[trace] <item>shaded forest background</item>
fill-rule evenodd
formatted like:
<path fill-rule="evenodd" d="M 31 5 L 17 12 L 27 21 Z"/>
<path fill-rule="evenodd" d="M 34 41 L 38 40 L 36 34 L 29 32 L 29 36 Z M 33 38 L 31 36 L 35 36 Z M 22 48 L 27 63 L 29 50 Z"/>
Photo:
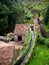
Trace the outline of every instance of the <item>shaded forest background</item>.
<path fill-rule="evenodd" d="M 7 33 L 13 31 L 15 25 L 15 23 L 28 23 L 28 22 L 31 22 L 33 20 L 33 17 L 34 17 L 33 13 L 31 12 L 31 10 L 28 9 L 28 6 L 30 6 L 31 5 L 31 2 L 39 3 L 40 1 L 41 3 L 48 2 L 49 0 L 0 0 L 0 35 L 5 35 Z M 24 3 L 23 1 L 27 2 L 27 3 Z M 29 4 L 28 3 L 29 3 Z M 34 5 L 33 5 L 34 6 Z"/>

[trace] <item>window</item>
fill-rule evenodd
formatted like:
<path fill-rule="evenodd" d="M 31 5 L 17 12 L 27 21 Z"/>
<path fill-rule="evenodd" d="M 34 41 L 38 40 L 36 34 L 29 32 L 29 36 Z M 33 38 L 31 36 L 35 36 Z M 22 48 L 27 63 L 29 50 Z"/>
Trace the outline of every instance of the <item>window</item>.
<path fill-rule="evenodd" d="M 22 36 L 18 36 L 18 41 L 22 41 Z"/>

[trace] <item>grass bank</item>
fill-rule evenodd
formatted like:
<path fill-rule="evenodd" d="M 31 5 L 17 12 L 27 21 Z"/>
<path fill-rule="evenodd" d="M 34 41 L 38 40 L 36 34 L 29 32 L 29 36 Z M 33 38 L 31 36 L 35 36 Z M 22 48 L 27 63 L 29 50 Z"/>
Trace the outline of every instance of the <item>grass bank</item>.
<path fill-rule="evenodd" d="M 36 38 L 37 41 L 36 41 L 36 45 L 34 49 L 33 53 L 29 61 L 26 65 L 49 65 L 49 49 L 46 44 L 47 44 L 47 42 L 45 42 L 47 39 L 42 37 L 38 37 L 38 32 L 36 31 L 36 35 L 37 37 Z M 45 41 L 44 40 L 45 40 Z"/>
<path fill-rule="evenodd" d="M 47 46 L 41 45 L 37 43 L 37 44 L 34 50 L 34 56 L 33 54 L 28 63 L 28 64 L 25 65 L 49 65 L 49 48 L 45 47 Z"/>
<path fill-rule="evenodd" d="M 49 25 L 45 25 L 43 22 L 41 25 L 43 27 L 45 31 L 49 33 Z"/>

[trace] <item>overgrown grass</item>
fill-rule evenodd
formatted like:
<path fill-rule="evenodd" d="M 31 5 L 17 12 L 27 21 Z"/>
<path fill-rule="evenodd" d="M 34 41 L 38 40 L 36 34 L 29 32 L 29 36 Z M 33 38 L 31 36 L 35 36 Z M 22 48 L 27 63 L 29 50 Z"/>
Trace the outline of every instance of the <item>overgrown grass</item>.
<path fill-rule="evenodd" d="M 48 43 L 44 41 L 46 41 L 46 38 L 42 37 L 44 36 L 38 37 L 38 32 L 36 30 L 36 37 L 37 35 L 36 41 L 37 39 L 36 43 L 36 47 L 35 45 L 34 51 L 29 61 L 26 65 L 49 65 L 49 47 L 48 49 L 47 45 L 44 45 Z"/>
<path fill-rule="evenodd" d="M 33 8 L 31 9 L 40 10 L 44 10 L 46 7 L 48 3 L 49 2 L 43 3 L 39 3 L 39 4 L 31 2 L 33 3 L 29 6 L 27 6 Z"/>
<path fill-rule="evenodd" d="M 28 64 L 25 65 L 49 65 L 49 48 L 45 47 L 47 46 L 41 45 L 37 43 L 37 45 L 34 50 L 34 57 L 33 54 L 31 58 L 28 63 Z"/>
<path fill-rule="evenodd" d="M 46 25 L 43 23 L 41 24 L 42 26 L 45 30 L 45 31 L 49 33 L 49 24 L 47 25 Z"/>
<path fill-rule="evenodd" d="M 45 9 L 45 5 L 37 5 L 32 8 L 36 10 L 41 10 Z"/>
<path fill-rule="evenodd" d="M 26 35 L 26 39 L 24 45 L 25 45 L 24 48 L 23 52 L 23 56 L 25 56 L 25 55 L 29 49 L 29 47 L 31 39 L 31 34 L 29 30 Z"/>

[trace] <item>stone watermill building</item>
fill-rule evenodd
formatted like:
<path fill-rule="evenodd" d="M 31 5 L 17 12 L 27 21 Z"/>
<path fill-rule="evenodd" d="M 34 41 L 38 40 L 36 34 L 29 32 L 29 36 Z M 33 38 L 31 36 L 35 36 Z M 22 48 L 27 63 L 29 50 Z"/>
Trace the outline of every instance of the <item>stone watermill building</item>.
<path fill-rule="evenodd" d="M 17 24 L 15 25 L 14 34 L 14 40 L 17 42 L 24 42 L 25 40 L 26 34 L 27 32 L 30 28 L 29 24 Z"/>

